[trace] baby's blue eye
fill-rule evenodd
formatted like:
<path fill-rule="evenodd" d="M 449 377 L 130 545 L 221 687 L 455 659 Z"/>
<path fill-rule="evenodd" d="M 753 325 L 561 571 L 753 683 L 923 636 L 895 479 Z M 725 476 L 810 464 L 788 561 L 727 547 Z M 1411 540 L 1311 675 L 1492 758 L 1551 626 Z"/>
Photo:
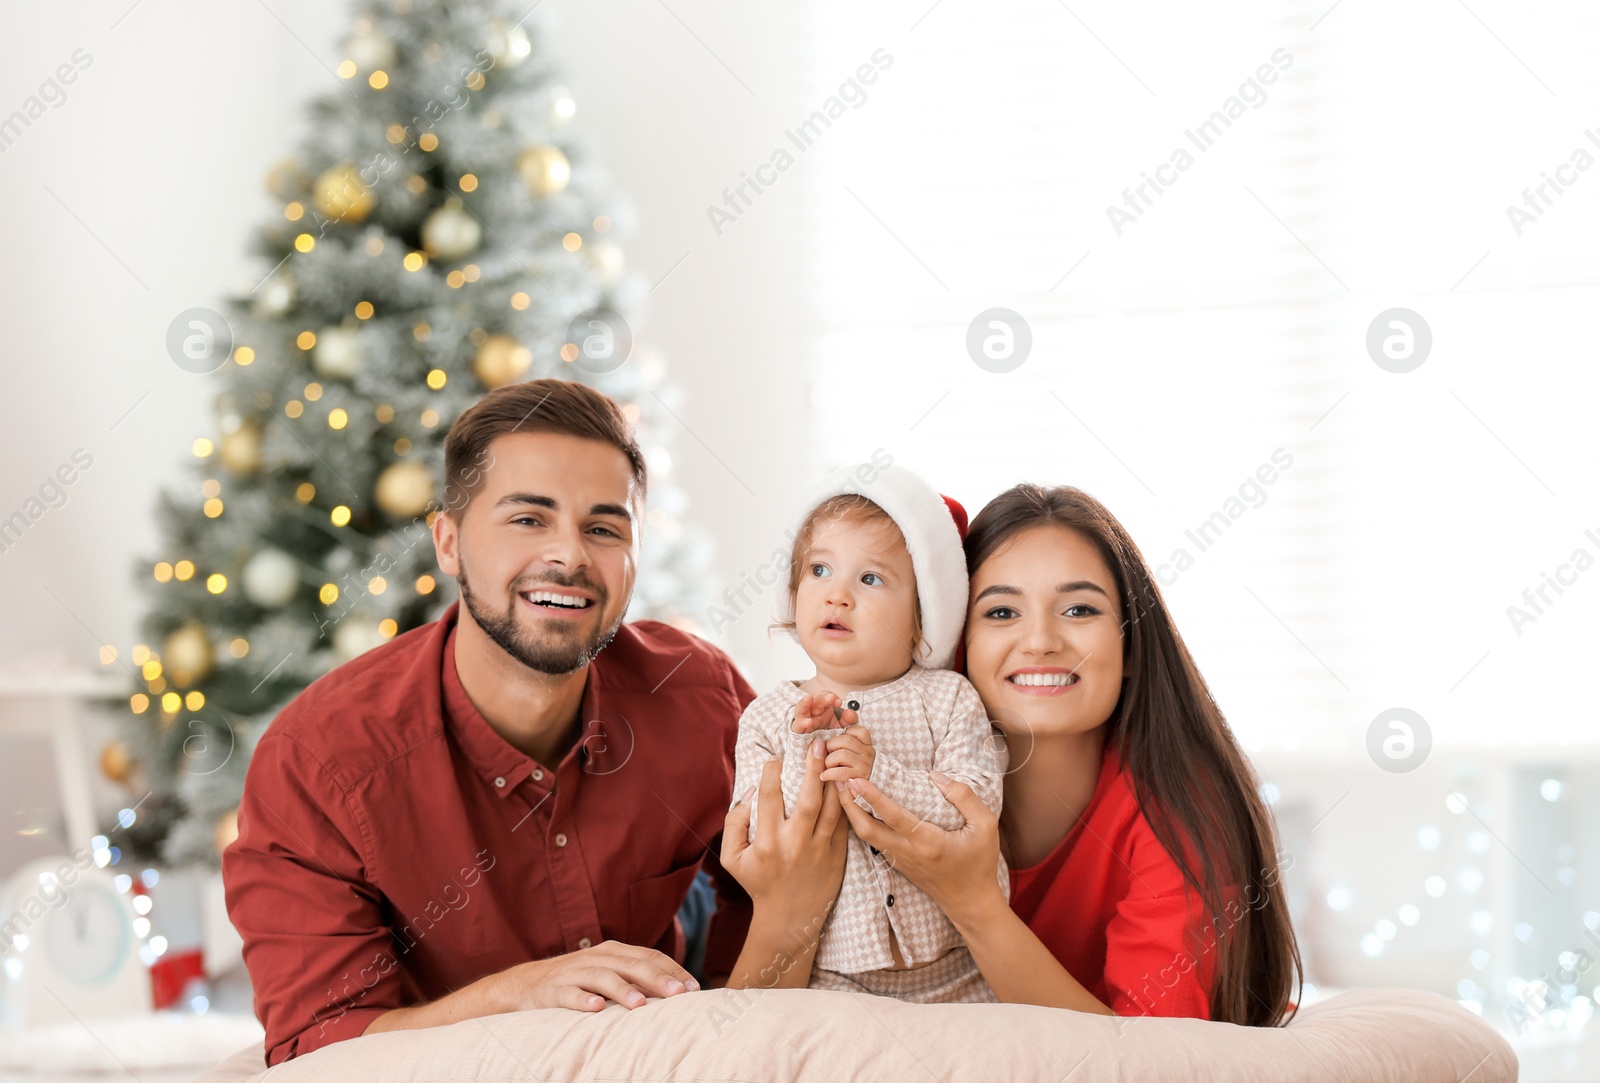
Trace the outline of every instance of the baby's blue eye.
<path fill-rule="evenodd" d="M 820 578 L 829 574 L 829 570 L 825 564 L 817 563 L 813 563 L 810 567 L 810 571 L 813 577 Z"/>
<path fill-rule="evenodd" d="M 873 572 L 863 573 L 861 580 L 862 582 L 868 585 L 875 585 L 883 582 L 882 577 Z"/>

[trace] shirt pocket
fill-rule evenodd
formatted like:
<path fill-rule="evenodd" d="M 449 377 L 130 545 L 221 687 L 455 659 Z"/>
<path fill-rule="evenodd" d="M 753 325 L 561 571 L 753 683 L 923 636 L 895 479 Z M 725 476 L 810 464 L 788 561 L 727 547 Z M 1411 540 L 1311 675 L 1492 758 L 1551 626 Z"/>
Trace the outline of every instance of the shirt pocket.
<path fill-rule="evenodd" d="M 654 947 L 673 930 L 674 919 L 700 867 L 699 861 L 661 875 L 640 880 L 630 886 L 628 896 L 628 914 L 629 922 L 627 943 L 644 947 Z M 679 938 L 672 936 L 664 949 L 670 955 Z"/>

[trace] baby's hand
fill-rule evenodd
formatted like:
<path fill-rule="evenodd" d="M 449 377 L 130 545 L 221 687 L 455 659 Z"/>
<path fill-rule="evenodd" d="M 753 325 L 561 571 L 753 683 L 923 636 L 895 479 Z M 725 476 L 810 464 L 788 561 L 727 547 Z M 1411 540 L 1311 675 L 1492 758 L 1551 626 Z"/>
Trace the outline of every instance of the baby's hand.
<path fill-rule="evenodd" d="M 827 741 L 825 747 L 825 765 L 820 778 L 824 781 L 840 781 L 852 778 L 866 780 L 870 779 L 875 756 L 870 732 L 861 724 L 852 724 L 843 734 Z M 855 712 L 845 712 L 851 715 Z"/>
<path fill-rule="evenodd" d="M 855 719 L 855 711 L 846 711 L 841 714 L 849 716 L 848 720 L 842 718 L 838 706 L 841 701 L 837 694 L 830 692 L 817 694 L 805 694 L 794 707 L 794 720 L 790 729 L 797 734 L 804 734 L 823 729 L 833 729 L 851 725 Z"/>

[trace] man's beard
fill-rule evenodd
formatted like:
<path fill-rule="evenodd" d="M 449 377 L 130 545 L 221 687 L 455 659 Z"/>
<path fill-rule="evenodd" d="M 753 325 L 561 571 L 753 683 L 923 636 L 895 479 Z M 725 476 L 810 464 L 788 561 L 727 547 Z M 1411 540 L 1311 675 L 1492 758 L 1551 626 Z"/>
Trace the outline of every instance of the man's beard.
<path fill-rule="evenodd" d="M 585 643 L 575 629 L 550 632 L 541 640 L 518 623 L 517 610 L 521 602 L 520 594 L 538 588 L 538 584 L 584 589 L 595 593 L 595 609 L 603 611 L 607 597 L 605 590 L 582 578 L 569 581 L 554 577 L 545 578 L 514 590 L 505 613 L 495 614 L 470 590 L 463 553 L 457 581 L 462 602 L 474 620 L 501 649 L 528 668 L 549 675 L 565 675 L 587 665 L 613 640 L 622 622 L 621 615 L 607 628 L 598 629 Z"/>

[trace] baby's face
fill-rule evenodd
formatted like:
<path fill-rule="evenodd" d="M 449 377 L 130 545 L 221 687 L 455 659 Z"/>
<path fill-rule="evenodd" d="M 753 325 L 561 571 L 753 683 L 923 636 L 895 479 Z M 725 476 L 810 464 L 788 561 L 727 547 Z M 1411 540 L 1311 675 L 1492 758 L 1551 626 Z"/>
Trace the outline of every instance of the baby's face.
<path fill-rule="evenodd" d="M 802 570 L 795 601 L 796 632 L 802 646 L 824 676 L 849 684 L 866 685 L 890 680 L 905 672 L 913 658 L 916 585 L 912 562 L 899 529 L 885 520 L 859 521 L 837 520 L 818 524 Z"/>

